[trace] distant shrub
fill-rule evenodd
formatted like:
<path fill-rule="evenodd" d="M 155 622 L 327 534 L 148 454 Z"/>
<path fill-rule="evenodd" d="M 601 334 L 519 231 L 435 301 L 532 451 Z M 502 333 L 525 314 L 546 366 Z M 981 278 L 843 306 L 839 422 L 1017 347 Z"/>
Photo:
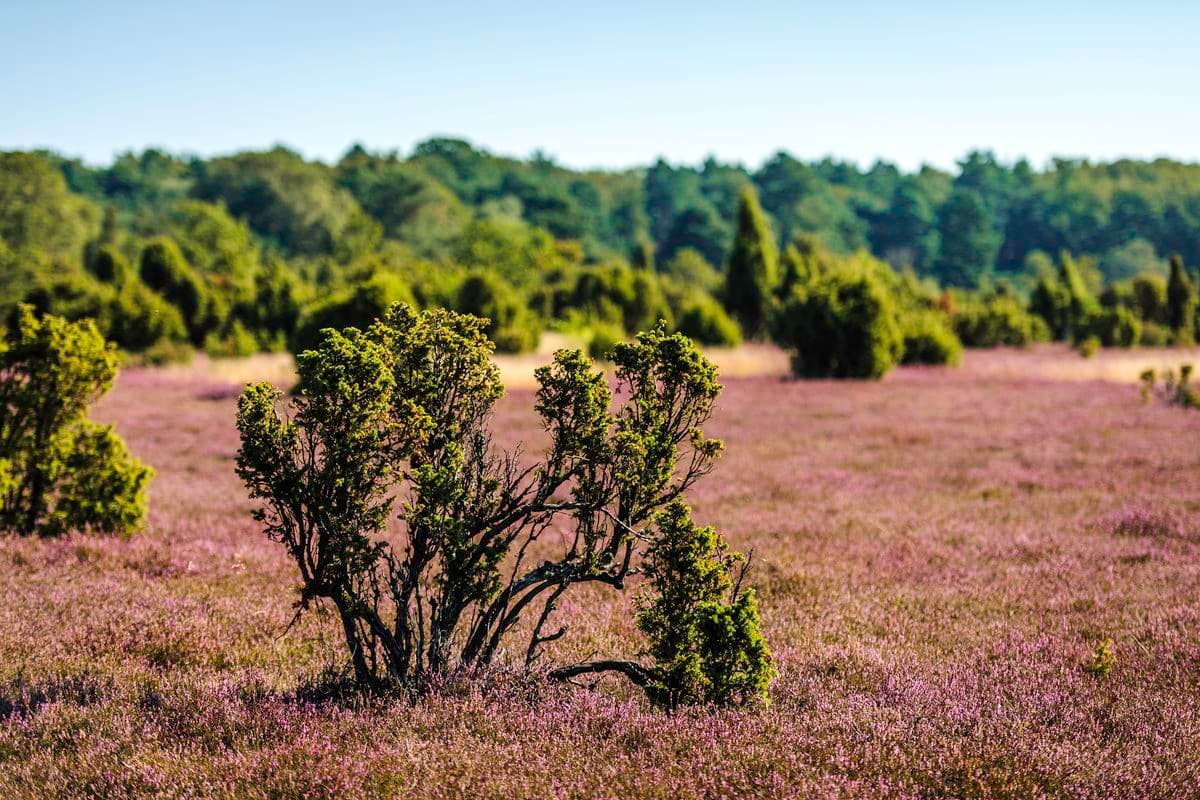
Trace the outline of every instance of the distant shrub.
<path fill-rule="evenodd" d="M 590 331 L 587 346 L 587 352 L 589 357 L 597 360 L 610 361 L 617 345 L 623 341 L 625 337 L 624 332 L 618 327 L 601 323 L 592 327 Z"/>
<path fill-rule="evenodd" d="M 573 312 L 587 319 L 620 325 L 627 331 L 636 331 L 651 328 L 661 319 L 671 325 L 673 315 L 657 276 L 649 272 L 632 269 L 622 261 L 585 267 L 574 272 L 559 291 L 555 292 L 552 313 L 559 318 L 565 318 Z"/>
<path fill-rule="evenodd" d="M 165 237 L 160 237 L 151 241 L 142 251 L 140 263 L 140 277 L 146 286 L 158 293 L 179 310 L 193 345 L 200 346 L 207 335 L 218 328 L 223 322 L 228 311 L 217 296 L 211 292 L 201 276 L 190 266 L 173 240 Z"/>
<path fill-rule="evenodd" d="M 89 264 L 89 267 L 98 280 L 115 287 L 119 289 L 135 276 L 132 268 L 122 254 L 112 246 L 107 245 L 99 248 Z"/>
<path fill-rule="evenodd" d="M 1023 347 L 1036 342 L 1049 340 L 1050 332 L 1043 319 L 1024 310 L 1014 298 L 998 297 L 985 302 L 961 307 L 956 310 L 953 319 L 954 330 L 965 347 L 986 348 L 1000 346 Z"/>
<path fill-rule="evenodd" d="M 954 365 L 960 364 L 962 359 L 962 344 L 951 328 L 943 315 L 937 312 L 928 311 L 907 313 L 901 318 L 904 346 L 901 364 Z"/>
<path fill-rule="evenodd" d="M 71 529 L 90 529 L 106 533 L 130 533 L 142 524 L 146 511 L 145 490 L 153 472 L 132 458 L 121 439 L 111 429 L 86 419 L 87 407 L 110 389 L 118 367 L 115 348 L 106 343 L 90 320 L 72 323 L 50 314 L 39 320 L 29 306 L 21 307 L 16 329 L 8 335 L 0 354 L 0 489 L 0 527 L 25 534 L 55 535 Z"/>
<path fill-rule="evenodd" d="M 1082 321 L 1076 331 L 1077 341 L 1095 338 L 1103 347 L 1132 347 L 1140 342 L 1143 324 L 1130 309 L 1120 306 L 1099 309 Z"/>
<path fill-rule="evenodd" d="M 676 318 L 676 329 L 693 340 L 704 345 L 726 347 L 735 347 L 741 343 L 741 334 L 737 325 L 720 304 L 710 295 L 704 292 L 697 291 L 690 293 L 681 304 L 681 308 Z"/>
<path fill-rule="evenodd" d="M 145 365 L 152 366 L 163 366 L 175 364 L 186 364 L 191 363 L 197 351 L 189 344 L 166 340 L 161 340 L 143 351 L 140 355 L 140 362 Z"/>
<path fill-rule="evenodd" d="M 291 269 L 279 261 L 272 260 L 254 278 L 254 301 L 250 306 L 237 309 L 238 313 L 266 349 L 277 349 L 277 343 L 293 333 L 297 328 L 305 301 L 311 296 L 312 289 Z"/>
<path fill-rule="evenodd" d="M 1102 346 L 1100 339 L 1094 336 L 1088 336 L 1077 343 L 1075 349 L 1084 358 L 1092 358 L 1101 350 Z"/>
<path fill-rule="evenodd" d="M 191 350 L 190 346 L 183 346 L 188 340 L 188 332 L 179 310 L 136 278 L 131 278 L 121 289 L 115 301 L 108 337 L 121 348 L 133 352 L 143 352 L 155 348 L 162 350 L 173 347 Z"/>
<path fill-rule="evenodd" d="M 1074 340 L 1077 336 L 1077 330 L 1096 309 L 1099 303 L 1088 290 L 1081 273 L 1081 264 L 1065 252 L 1059 255 L 1059 264 L 1056 275 L 1044 271 L 1030 297 L 1030 310 L 1045 322 L 1054 340 Z"/>
<path fill-rule="evenodd" d="M 396 302 L 412 302 L 412 294 L 407 284 L 399 276 L 378 269 L 356 285 L 335 291 L 309 305 L 302 314 L 290 344 L 293 353 L 300 353 L 316 346 L 322 339 L 321 331 L 327 328 L 340 329 L 352 326 L 364 327 L 383 315 Z"/>
<path fill-rule="evenodd" d="M 204 346 L 205 351 L 210 357 L 221 358 L 247 357 L 258 352 L 260 348 L 260 341 L 238 320 L 234 320 L 227 325 L 220 335 L 212 333 L 206 338 Z"/>
<path fill-rule="evenodd" d="M 1171 332 L 1163 325 L 1153 322 L 1143 322 L 1141 327 L 1140 344 L 1144 346 L 1165 346 L 1171 343 Z"/>
<path fill-rule="evenodd" d="M 532 312 L 527 308 L 518 292 L 496 273 L 480 271 L 468 275 L 458 289 L 455 307 L 457 311 L 486 319 L 485 333 L 501 352 L 517 353 L 536 349 L 540 336 L 540 323 Z"/>
<path fill-rule="evenodd" d="M 804 377 L 879 378 L 888 372 L 903 354 L 903 340 L 891 298 L 872 276 L 834 273 L 795 291 L 784 302 L 775 316 L 773 330 L 775 341 L 790 352 L 793 374 Z"/>
<path fill-rule="evenodd" d="M 1134 309 L 1140 319 L 1147 323 L 1153 323 L 1164 326 L 1168 326 L 1167 289 L 1167 282 L 1159 275 L 1139 275 L 1131 281 L 1131 297 Z"/>
<path fill-rule="evenodd" d="M 710 294 L 718 291 L 723 281 L 722 273 L 708 263 L 699 251 L 690 247 L 685 247 L 678 250 L 671 259 L 661 266 L 662 274 L 685 285 L 701 289 Z"/>
<path fill-rule="evenodd" d="M 653 664 L 622 660 L 587 661 L 549 671 L 554 679 L 616 671 L 647 691 L 656 702 L 746 702 L 764 696 L 771 669 L 751 593 L 734 590 L 725 601 L 730 560 L 714 533 L 692 527 L 679 498 L 711 468 L 722 446 L 701 433 L 719 391 L 715 370 L 683 335 L 668 335 L 663 325 L 614 350 L 618 408 L 605 376 L 580 351 L 559 351 L 550 365 L 538 369 L 535 406 L 550 441 L 538 464 L 494 447 L 490 429 L 491 413 L 503 390 L 481 319 L 442 310 L 419 312 L 399 304 L 366 330 L 326 331 L 318 347 L 298 355 L 301 392 L 288 415 L 280 415 L 279 392 L 266 382 L 248 387 L 239 400 L 237 472 L 262 507 L 255 516 L 296 562 L 301 578 L 300 607 L 327 600 L 337 611 L 358 685 L 420 692 L 431 680 L 496 665 L 504 653 L 520 652 L 530 670 L 544 648 L 567 630 L 548 627 L 563 595 L 581 583 L 621 589 L 642 555 L 651 581 L 640 624 L 651 637 Z M 405 533 L 404 547 L 394 547 L 387 533 L 398 506 Z M 521 558 L 535 541 L 537 558 Z M 685 681 L 673 677 L 682 663 Z"/>
<path fill-rule="evenodd" d="M 1190 364 L 1183 364 L 1177 373 L 1169 368 L 1160 374 L 1152 369 L 1144 371 L 1141 376 L 1143 399 L 1147 401 L 1156 395 L 1166 403 L 1183 407 L 1200 409 L 1200 392 L 1190 383 L 1194 367 Z"/>
<path fill-rule="evenodd" d="M 1186 345 L 1195 344 L 1196 311 L 1197 303 L 1196 290 L 1189 277 L 1180 256 L 1176 255 L 1170 259 L 1170 273 L 1166 293 L 1166 322 L 1172 332 L 1175 344 Z"/>

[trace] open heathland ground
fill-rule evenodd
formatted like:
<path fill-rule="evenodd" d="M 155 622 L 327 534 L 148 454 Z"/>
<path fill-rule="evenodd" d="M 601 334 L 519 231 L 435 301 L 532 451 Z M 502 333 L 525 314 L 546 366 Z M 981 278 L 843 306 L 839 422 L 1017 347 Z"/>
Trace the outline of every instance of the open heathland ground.
<path fill-rule="evenodd" d="M 0 539 L 0 797 L 26 797 L 944 797 L 1192 798 L 1200 792 L 1200 412 L 1140 401 L 1134 365 L 1052 349 L 968 353 L 961 369 L 900 368 L 880 382 L 790 381 L 731 365 L 709 432 L 726 440 L 728 454 L 691 495 L 698 519 L 718 526 L 736 549 L 754 552 L 751 574 L 779 671 L 767 709 L 663 714 L 613 679 L 593 690 L 501 676 L 445 687 L 415 704 L 324 700 L 322 675 L 340 664 L 342 644 L 333 617 L 313 612 L 294 620 L 294 566 L 280 547 L 262 537 L 233 468 L 237 375 L 204 369 L 126 370 L 93 415 L 116 424 L 136 455 L 157 469 L 148 530 L 131 538 Z M 571 629 L 548 655 L 559 662 L 601 654 L 635 656 L 641 643 L 632 620 L 633 596 L 597 590 L 572 596 L 558 614 Z M 516 380 L 495 418 L 499 441 L 537 449 L 541 442 L 529 387 Z M 1186 354 L 1159 350 L 1148 367 L 1177 363 Z M 784 364 L 782 357 L 762 351 L 763 364 Z"/>

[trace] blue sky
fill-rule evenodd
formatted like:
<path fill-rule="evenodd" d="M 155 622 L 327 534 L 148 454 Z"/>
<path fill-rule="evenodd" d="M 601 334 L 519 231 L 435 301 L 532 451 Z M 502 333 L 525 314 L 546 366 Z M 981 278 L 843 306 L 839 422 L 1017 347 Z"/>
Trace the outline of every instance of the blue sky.
<path fill-rule="evenodd" d="M 0 2 L 0 149 L 48 147 L 95 162 L 150 145 L 207 155 L 283 142 L 310 157 L 334 160 L 353 142 L 405 152 L 431 134 L 459 135 L 500 153 L 525 156 L 537 148 L 572 166 L 616 167 L 648 163 L 658 156 L 694 163 L 709 155 L 756 165 L 780 148 L 809 159 L 829 154 L 863 163 L 884 157 L 909 169 L 925 162 L 947 167 L 971 148 L 990 148 L 1008 160 L 1022 155 L 1041 165 L 1050 155 L 1200 158 L 1200 2 L 956 2 L 721 3 L 574 2 L 490 3 L 230 3 Z"/>

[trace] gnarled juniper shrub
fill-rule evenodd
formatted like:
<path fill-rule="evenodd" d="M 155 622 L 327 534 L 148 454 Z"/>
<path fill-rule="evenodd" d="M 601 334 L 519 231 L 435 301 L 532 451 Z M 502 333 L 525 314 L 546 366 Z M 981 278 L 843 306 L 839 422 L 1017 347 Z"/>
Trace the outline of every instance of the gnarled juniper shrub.
<path fill-rule="evenodd" d="M 80 528 L 107 533 L 129 533 L 141 526 L 146 512 L 146 487 L 153 472 L 131 457 L 124 443 L 111 428 L 86 419 L 87 407 L 110 389 L 117 370 L 117 355 L 89 319 L 73 323 L 49 314 L 39 320 L 30 306 L 21 306 L 14 328 L 0 347 L 0 528 L 26 534 L 53 535 Z"/>
<path fill-rule="evenodd" d="M 683 335 L 668 335 L 662 325 L 612 349 L 621 404 L 614 409 L 605 376 L 580 351 L 559 351 L 537 374 L 536 409 L 551 440 L 545 455 L 532 463 L 494 446 L 488 423 L 502 388 L 482 319 L 443 310 L 420 312 L 399 303 L 367 329 L 325 330 L 319 346 L 298 356 L 301 391 L 288 418 L 278 412 L 279 393 L 267 383 L 248 387 L 239 402 L 238 425 L 242 440 L 236 467 L 253 497 L 265 501 L 256 516 L 293 557 L 301 575 L 299 609 L 324 599 L 337 610 L 357 682 L 368 688 L 416 691 L 449 674 L 496 665 L 520 632 L 524 669 L 533 669 L 545 645 L 565 635 L 566 626 L 553 627 L 557 603 L 572 588 L 588 582 L 623 589 L 643 558 L 651 589 L 638 621 L 649 636 L 652 664 L 616 659 L 567 665 L 548 673 L 558 679 L 613 671 L 624 675 L 664 706 L 701 701 L 740 702 L 762 697 L 773 670 L 761 635 L 752 593 L 731 588 L 731 560 L 713 531 L 692 526 L 681 498 L 693 483 L 711 470 L 722 446 L 701 431 L 720 389 L 714 368 Z M 398 507 L 399 530 L 389 535 L 388 522 Z"/>

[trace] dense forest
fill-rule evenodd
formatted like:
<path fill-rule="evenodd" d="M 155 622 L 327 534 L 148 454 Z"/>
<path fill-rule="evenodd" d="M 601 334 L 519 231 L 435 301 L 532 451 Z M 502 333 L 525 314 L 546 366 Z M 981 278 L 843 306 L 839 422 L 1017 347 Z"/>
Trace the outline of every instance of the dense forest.
<path fill-rule="evenodd" d="M 867 319 L 864 333 L 897 360 L 952 361 L 954 336 L 969 345 L 1014 344 L 1050 337 L 1112 345 L 1189 341 L 1194 337 L 1195 291 L 1188 269 L 1200 266 L 1200 166 L 1163 160 L 1104 163 L 1058 159 L 1043 170 L 973 151 L 950 173 L 927 167 L 910 174 L 882 161 L 866 169 L 842 160 L 804 162 L 781 151 L 756 170 L 710 159 L 698 167 L 657 162 L 647 168 L 612 171 L 570 170 L 539 154 L 525 161 L 490 154 L 462 140 L 438 138 L 420 143 L 408 156 L 353 147 L 334 165 L 310 161 L 285 148 L 204 159 L 151 150 L 124 154 L 100 168 L 49 152 L 0 153 L 0 305 L 8 318 L 21 301 L 70 318 L 93 317 L 110 340 L 153 361 L 180 358 L 199 347 L 217 356 L 309 346 L 321 328 L 368 321 L 397 299 L 489 317 L 488 335 L 502 351 L 529 350 L 546 327 L 580 331 L 600 342 L 648 327 L 658 319 L 708 345 L 772 335 L 793 349 L 828 332 L 845 308 L 895 307 L 897 333 L 889 334 Z M 839 374 L 802 353 L 812 374 Z M 869 277 L 871 286 L 856 288 L 850 274 Z"/>

